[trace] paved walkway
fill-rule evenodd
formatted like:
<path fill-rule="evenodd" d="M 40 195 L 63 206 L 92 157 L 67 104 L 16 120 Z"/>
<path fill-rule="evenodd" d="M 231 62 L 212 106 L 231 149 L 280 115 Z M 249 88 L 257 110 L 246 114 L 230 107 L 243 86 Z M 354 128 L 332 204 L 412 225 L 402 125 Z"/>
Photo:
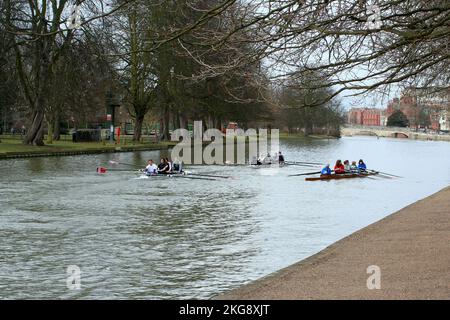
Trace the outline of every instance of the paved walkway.
<path fill-rule="evenodd" d="M 218 297 L 215 299 L 450 299 L 450 187 L 422 200 L 417 202 L 339 241 L 313 256 L 273 274 Z M 367 268 L 373 265 L 379 266 L 381 274 L 380 281 L 381 289 L 368 290 L 367 281 L 371 274 L 367 274 Z"/>

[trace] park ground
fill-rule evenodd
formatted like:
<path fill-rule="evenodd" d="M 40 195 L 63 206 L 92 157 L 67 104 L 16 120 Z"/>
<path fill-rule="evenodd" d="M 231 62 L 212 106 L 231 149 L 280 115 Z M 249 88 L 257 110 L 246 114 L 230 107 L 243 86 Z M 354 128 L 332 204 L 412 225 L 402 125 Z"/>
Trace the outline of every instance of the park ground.
<path fill-rule="evenodd" d="M 4 158 L 26 156 L 49 155 L 63 155 L 66 153 L 97 153 L 123 151 L 131 151 L 150 150 L 165 149 L 173 145 L 173 142 L 156 142 L 151 138 L 145 138 L 140 142 L 132 142 L 130 137 L 121 140 L 120 144 L 116 143 L 104 142 L 74 143 L 68 139 L 63 139 L 44 146 L 35 146 L 23 144 L 20 136 L 0 136 L 0 158 Z"/>

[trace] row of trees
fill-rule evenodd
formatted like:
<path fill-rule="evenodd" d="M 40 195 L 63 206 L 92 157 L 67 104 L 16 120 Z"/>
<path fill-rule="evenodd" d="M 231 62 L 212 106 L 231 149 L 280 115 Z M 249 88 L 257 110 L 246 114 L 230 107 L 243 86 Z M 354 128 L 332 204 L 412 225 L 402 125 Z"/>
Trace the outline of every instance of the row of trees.
<path fill-rule="evenodd" d="M 334 97 L 347 90 L 358 90 L 362 93 L 404 81 L 409 85 L 448 88 L 448 60 L 450 8 L 448 1 L 386 0 L 375 10 L 364 1 L 322 0 L 245 0 L 76 0 L 2 0 L 0 9 L 1 57 L 1 90 L 7 92 L 0 104 L 25 106 L 30 121 L 24 143 L 42 146 L 45 123 L 49 132 L 48 138 L 58 138 L 60 119 L 70 117 L 89 117 L 104 113 L 106 96 L 114 92 L 135 119 L 134 139 L 139 141 L 145 117 L 150 111 L 160 122 L 164 138 L 168 138 L 170 122 L 176 127 L 186 127 L 189 119 L 202 120 L 208 126 L 220 127 L 224 122 L 231 120 L 246 124 L 256 121 L 276 121 L 290 129 L 303 128 L 308 135 L 315 126 L 331 128 L 342 122 L 339 104 Z"/>
<path fill-rule="evenodd" d="M 126 105 L 134 120 L 134 140 L 140 139 L 145 116 L 150 112 L 160 119 L 163 139 L 169 139 L 169 124 L 186 128 L 189 119 L 203 120 L 205 125 L 220 128 L 223 123 L 232 120 L 245 125 L 252 121 L 273 120 L 280 106 L 270 82 L 262 67 L 263 61 L 257 60 L 240 65 L 236 68 L 202 77 L 197 77 L 205 65 L 193 56 L 192 52 L 202 56 L 202 60 L 212 65 L 220 65 L 233 60 L 254 55 L 259 48 L 249 43 L 230 50 L 222 47 L 212 52 L 198 37 L 213 32 L 224 35 L 230 33 L 244 17 L 239 4 L 217 0 L 180 1 L 140 0 L 129 1 L 117 0 L 111 2 L 87 1 L 78 2 L 83 23 L 75 29 L 77 18 L 70 16 L 72 6 L 68 0 L 28 1 L 23 0 L 15 1 L 6 0 L 2 3 L 1 14 L 2 42 L 2 62 L 7 66 L 0 75 L 7 78 L 5 91 L 22 94 L 9 97 L 4 105 L 15 103 L 26 107 L 29 121 L 24 143 L 38 145 L 43 145 L 44 127 L 48 130 L 48 142 L 59 138 L 61 119 L 76 118 L 79 122 L 105 113 L 105 97 L 112 92 Z M 249 40 L 254 36 L 249 29 L 241 35 Z M 290 101 L 287 105 L 291 108 L 302 102 Z M 190 32 L 186 31 L 186 26 L 194 26 Z M 279 122 L 284 124 L 283 112 Z M 15 86 L 22 90 L 9 90 Z M 108 4 L 113 9 L 104 9 Z"/>

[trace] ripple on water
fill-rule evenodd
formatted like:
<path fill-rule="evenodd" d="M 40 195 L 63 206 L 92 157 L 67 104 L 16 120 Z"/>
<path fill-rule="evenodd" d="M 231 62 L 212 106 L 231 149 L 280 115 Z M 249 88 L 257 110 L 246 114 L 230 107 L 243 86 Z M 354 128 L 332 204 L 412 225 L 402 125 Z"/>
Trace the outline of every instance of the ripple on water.
<path fill-rule="evenodd" d="M 105 175 L 95 175 L 95 167 L 106 166 L 111 159 L 132 163 L 143 163 L 148 158 L 158 159 L 160 152 L 143 152 L 115 155 L 50 158 L 3 161 L 0 171 L 0 298 L 105 299 L 157 299 L 178 298 L 197 299 L 208 298 L 279 269 L 308 256 L 350 233 L 394 211 L 447 185 L 450 180 L 450 169 L 444 174 L 428 164 L 449 168 L 450 151 L 447 144 L 412 141 L 394 141 L 387 139 L 355 138 L 336 141 L 282 142 L 282 148 L 288 159 L 330 162 L 337 158 L 364 159 L 379 170 L 401 174 L 405 179 L 335 181 L 327 183 L 306 183 L 303 179 L 286 175 L 312 170 L 308 168 L 289 167 L 274 171 L 257 170 L 247 167 L 193 167 L 192 172 L 234 176 L 234 179 L 213 181 L 181 179 L 135 179 L 135 173 L 111 172 Z M 78 265 L 82 271 L 82 291 L 67 290 L 67 269 L 71 265 Z"/>

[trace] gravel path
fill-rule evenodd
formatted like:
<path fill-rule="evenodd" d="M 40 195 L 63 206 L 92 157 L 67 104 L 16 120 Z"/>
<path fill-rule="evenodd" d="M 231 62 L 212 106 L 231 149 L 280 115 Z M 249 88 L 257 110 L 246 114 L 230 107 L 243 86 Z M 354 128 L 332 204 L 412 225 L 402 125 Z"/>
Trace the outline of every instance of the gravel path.
<path fill-rule="evenodd" d="M 215 299 L 391 299 L 450 299 L 450 186 L 432 196 L 417 202 L 335 243 L 317 254 L 268 276 L 220 296 Z M 368 277 L 372 287 L 378 284 L 374 273 L 367 273 L 368 266 L 378 266 L 380 273 L 380 289 L 368 289 Z"/>

